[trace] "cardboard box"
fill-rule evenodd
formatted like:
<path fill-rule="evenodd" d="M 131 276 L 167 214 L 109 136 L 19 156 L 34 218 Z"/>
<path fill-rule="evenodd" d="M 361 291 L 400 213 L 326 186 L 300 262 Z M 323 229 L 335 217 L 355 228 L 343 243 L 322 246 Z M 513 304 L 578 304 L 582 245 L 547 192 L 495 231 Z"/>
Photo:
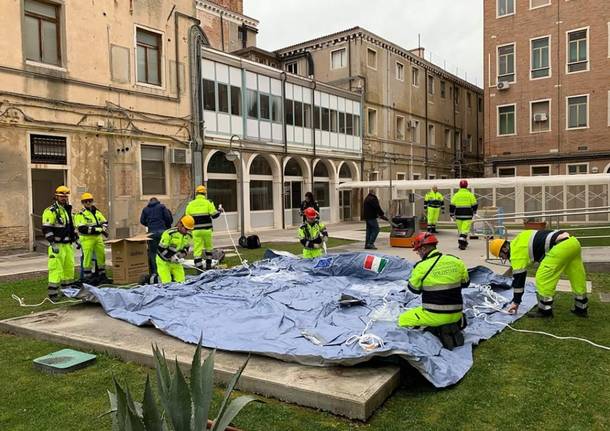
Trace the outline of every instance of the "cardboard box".
<path fill-rule="evenodd" d="M 149 273 L 148 262 L 147 242 L 149 239 L 145 234 L 133 237 L 106 241 L 106 243 L 111 245 L 112 261 L 112 279 L 115 284 L 124 284 L 137 283 L 141 275 Z"/>

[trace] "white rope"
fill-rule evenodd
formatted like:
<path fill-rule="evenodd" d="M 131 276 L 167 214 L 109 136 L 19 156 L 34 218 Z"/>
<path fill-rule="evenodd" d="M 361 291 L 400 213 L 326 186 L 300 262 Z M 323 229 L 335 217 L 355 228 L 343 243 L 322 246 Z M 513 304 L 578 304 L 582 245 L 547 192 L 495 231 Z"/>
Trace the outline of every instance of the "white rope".
<path fill-rule="evenodd" d="M 503 308 L 508 301 L 507 299 L 493 291 L 490 286 L 486 285 L 478 286 L 480 291 L 485 297 L 483 305 L 477 306 L 476 305 L 471 308 L 476 318 L 481 318 L 487 323 L 499 325 L 506 327 L 516 332 L 544 335 L 560 340 L 575 340 L 584 342 L 601 349 L 610 350 L 610 347 L 598 344 L 584 338 L 569 336 L 559 336 L 542 331 L 537 331 L 521 329 L 517 329 L 506 323 L 488 320 L 488 314 L 481 310 L 496 311 L 505 314 L 511 314 Z"/>
<path fill-rule="evenodd" d="M 242 258 L 235 243 L 230 230 L 226 213 L 223 208 L 222 214 L 225 221 L 227 232 L 228 234 L 234 249 L 237 255 L 240 260 L 242 266 L 248 270 L 250 277 L 252 273 L 247 260 Z"/>
<path fill-rule="evenodd" d="M 10 295 L 14 300 L 18 302 L 21 307 L 37 307 L 41 306 L 46 302 L 48 302 L 54 305 L 57 305 L 69 303 L 75 303 L 82 302 L 79 300 L 70 300 L 58 301 L 54 301 L 47 297 L 43 299 L 40 303 L 36 304 L 27 304 L 24 302 L 26 298 L 21 298 L 15 294 Z"/>
<path fill-rule="evenodd" d="M 372 333 L 366 333 L 371 328 L 373 323 L 378 319 L 372 318 L 366 323 L 362 332 L 358 335 L 353 335 L 348 338 L 345 342 L 346 345 L 351 346 L 357 342 L 362 349 L 366 351 L 372 351 L 384 347 L 385 343 L 382 337 Z M 388 303 L 387 296 L 392 292 L 388 291 L 383 297 L 383 304 L 381 308 L 387 307 Z M 369 315 L 373 314 L 373 311 Z"/>

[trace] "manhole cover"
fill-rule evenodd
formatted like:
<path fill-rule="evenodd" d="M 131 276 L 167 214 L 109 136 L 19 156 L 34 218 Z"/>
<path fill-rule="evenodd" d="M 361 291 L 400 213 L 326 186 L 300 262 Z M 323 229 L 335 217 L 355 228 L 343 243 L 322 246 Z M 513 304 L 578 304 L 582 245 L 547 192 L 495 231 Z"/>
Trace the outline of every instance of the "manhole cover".
<path fill-rule="evenodd" d="M 34 366 L 43 371 L 51 373 L 67 373 L 87 366 L 95 362 L 96 356 L 91 354 L 86 353 L 70 349 L 64 349 L 45 356 L 34 359 Z"/>

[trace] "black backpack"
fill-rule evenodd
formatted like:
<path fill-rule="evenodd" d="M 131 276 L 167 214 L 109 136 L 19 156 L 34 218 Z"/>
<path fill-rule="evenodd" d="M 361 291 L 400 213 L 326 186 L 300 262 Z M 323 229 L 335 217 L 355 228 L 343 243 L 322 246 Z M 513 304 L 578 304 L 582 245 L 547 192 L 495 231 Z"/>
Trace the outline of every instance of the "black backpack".
<path fill-rule="evenodd" d="M 238 242 L 239 242 L 240 247 L 245 248 L 252 249 L 256 249 L 261 247 L 261 243 L 259 237 L 256 235 L 251 235 L 247 237 L 246 236 L 242 236 L 240 237 Z"/>

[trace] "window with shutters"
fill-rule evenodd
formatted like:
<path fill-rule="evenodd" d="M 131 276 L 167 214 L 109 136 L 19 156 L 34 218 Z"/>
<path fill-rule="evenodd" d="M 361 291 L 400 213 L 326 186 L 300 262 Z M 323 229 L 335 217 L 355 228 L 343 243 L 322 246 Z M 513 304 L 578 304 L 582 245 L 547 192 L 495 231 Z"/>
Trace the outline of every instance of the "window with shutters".
<path fill-rule="evenodd" d="M 571 73 L 585 71 L 589 71 L 589 63 L 588 59 L 589 55 L 588 50 L 588 28 L 585 28 L 567 32 L 567 73 Z"/>
<path fill-rule="evenodd" d="M 137 62 L 137 82 L 158 86 L 161 86 L 161 73 L 162 43 L 161 34 L 140 28 L 136 28 Z"/>
<path fill-rule="evenodd" d="M 61 65 L 60 19 L 60 9 L 58 5 L 34 0 L 26 0 L 24 4 L 24 19 L 23 34 L 25 58 L 27 60 L 59 66 Z"/>
<path fill-rule="evenodd" d="M 141 173 L 142 195 L 166 195 L 165 156 L 165 147 L 159 146 L 141 145 Z"/>

